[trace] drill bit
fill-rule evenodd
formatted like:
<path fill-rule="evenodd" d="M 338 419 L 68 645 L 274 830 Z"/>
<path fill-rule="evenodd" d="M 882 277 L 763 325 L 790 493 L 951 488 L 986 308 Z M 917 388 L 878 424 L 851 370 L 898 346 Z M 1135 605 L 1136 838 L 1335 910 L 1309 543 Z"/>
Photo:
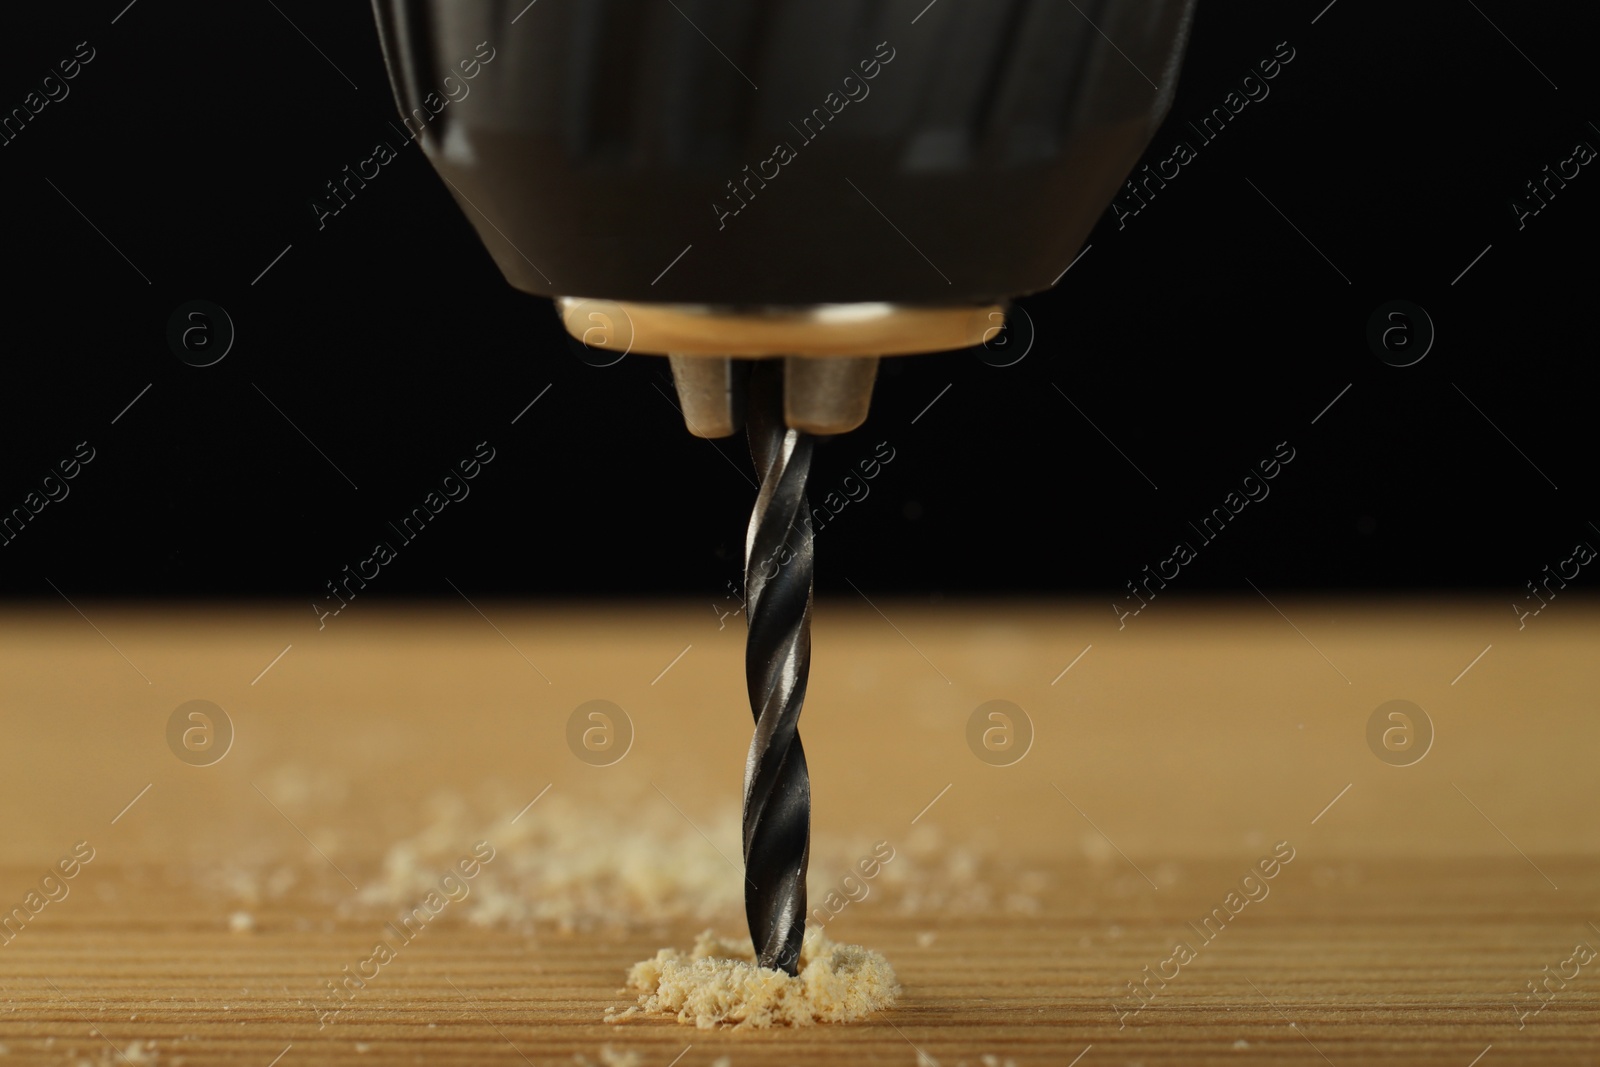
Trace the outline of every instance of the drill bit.
<path fill-rule="evenodd" d="M 761 483 L 746 537 L 747 689 L 756 724 L 745 769 L 743 823 L 747 918 L 759 965 L 796 975 L 805 922 L 810 810 L 809 776 L 797 726 L 809 675 L 813 566 L 813 547 L 805 490 L 814 443 L 810 434 L 786 427 L 783 402 L 783 360 L 759 360 L 751 372 L 747 427 L 752 456 Z"/>

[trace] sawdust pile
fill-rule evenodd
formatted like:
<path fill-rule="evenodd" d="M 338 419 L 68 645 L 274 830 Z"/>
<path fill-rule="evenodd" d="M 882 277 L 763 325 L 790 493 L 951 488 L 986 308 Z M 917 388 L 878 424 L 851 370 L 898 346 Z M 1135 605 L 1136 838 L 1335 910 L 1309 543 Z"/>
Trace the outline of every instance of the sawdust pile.
<path fill-rule="evenodd" d="M 665 947 L 654 957 L 633 965 L 628 976 L 629 988 L 640 991 L 638 1005 L 618 1014 L 610 1008 L 606 1021 L 618 1022 L 639 1015 L 673 1015 L 679 1022 L 703 1028 L 756 1029 L 854 1021 L 893 1005 L 900 991 L 893 969 L 881 954 L 859 946 L 838 944 L 818 934 L 803 941 L 797 977 L 756 965 L 752 943 L 723 940 L 706 930 L 688 953 Z"/>

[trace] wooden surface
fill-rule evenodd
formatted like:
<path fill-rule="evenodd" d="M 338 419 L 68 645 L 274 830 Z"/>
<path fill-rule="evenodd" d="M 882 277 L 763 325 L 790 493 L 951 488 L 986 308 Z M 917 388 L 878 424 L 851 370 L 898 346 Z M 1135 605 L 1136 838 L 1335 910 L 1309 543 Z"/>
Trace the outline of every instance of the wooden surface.
<path fill-rule="evenodd" d="M 815 792 L 813 886 L 826 885 L 879 839 L 894 843 L 903 877 L 842 911 L 827 933 L 886 953 L 906 989 L 895 1010 L 857 1025 L 762 1033 L 701 1032 L 664 1019 L 604 1025 L 628 965 L 707 926 L 738 934 L 737 883 L 737 808 L 749 720 L 742 687 L 742 618 L 703 604 L 526 609 L 484 602 L 405 610 L 359 600 L 320 631 L 308 609 L 41 607 L 1 615 L 0 905 L 12 909 L 79 840 L 96 855 L 0 952 L 0 1063 L 304 1063 L 565 1064 L 637 1052 L 639 1067 L 808 1063 L 967 1064 L 1298 1063 L 1593 1063 L 1600 1054 L 1600 959 L 1553 986 L 1542 1012 L 1516 994 L 1600 938 L 1598 612 L 1565 596 L 1523 627 L 1500 601 L 1336 602 L 1275 597 L 1215 605 L 1159 600 L 1120 630 L 1106 605 L 818 603 L 813 680 L 802 726 Z M 364 954 L 393 907 L 358 894 L 384 882 L 384 859 L 440 819 L 441 804 L 505 837 L 491 870 L 510 870 L 521 833 L 542 819 L 680 820 L 683 870 L 722 864 L 715 913 L 563 927 L 525 919 L 478 926 L 445 913 L 330 1025 L 317 1025 L 322 985 Z M 624 707 L 636 729 L 628 755 L 608 768 L 583 765 L 566 746 L 569 713 L 596 697 Z M 180 763 L 165 739 L 172 709 L 193 698 L 222 705 L 237 731 L 229 753 L 209 768 Z M 966 746 L 971 711 L 996 698 L 1016 702 L 1034 722 L 1033 746 L 1014 766 L 986 766 Z M 1394 698 L 1426 710 L 1437 736 L 1420 763 L 1391 767 L 1367 747 L 1368 716 Z M 1191 928 L 1283 841 L 1295 856 L 1210 944 Z M 1201 947 L 1138 1015 L 1126 987 L 1169 957 L 1178 939 Z M 573 883 L 533 890 L 548 906 Z"/>

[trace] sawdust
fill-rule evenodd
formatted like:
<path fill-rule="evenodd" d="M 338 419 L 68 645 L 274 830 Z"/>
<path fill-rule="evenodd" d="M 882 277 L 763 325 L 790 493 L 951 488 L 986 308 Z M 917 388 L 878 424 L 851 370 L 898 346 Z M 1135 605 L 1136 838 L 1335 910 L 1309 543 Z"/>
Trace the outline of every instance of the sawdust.
<path fill-rule="evenodd" d="M 607 1013 L 607 1021 L 617 1022 L 635 1015 L 673 1015 L 679 1022 L 703 1028 L 758 1029 L 853 1021 L 893 1005 L 900 991 L 893 969 L 882 955 L 859 946 L 838 944 L 819 934 L 803 941 L 797 977 L 757 965 L 751 941 L 735 942 L 717 938 L 707 929 L 688 953 L 664 947 L 653 958 L 633 965 L 628 975 L 628 987 L 640 991 L 637 1007 L 619 1014 Z"/>
<path fill-rule="evenodd" d="M 476 926 L 553 927 L 568 932 L 689 921 L 698 924 L 726 923 L 743 912 L 743 882 L 730 874 L 725 854 L 739 854 L 742 837 L 740 810 L 735 804 L 695 818 L 698 829 L 667 803 L 618 798 L 626 810 L 613 812 L 553 791 L 513 824 L 488 817 L 459 794 L 439 793 L 424 808 L 430 821 L 418 832 L 388 849 L 382 876 L 365 885 L 358 902 L 378 906 L 407 902 L 433 886 L 440 866 L 458 854 L 462 842 L 486 838 L 498 848 L 498 858 L 480 876 L 461 911 Z M 1033 895 L 1043 890 L 1043 877 L 1032 872 L 1013 877 L 1009 894 L 982 876 L 985 868 L 997 870 L 996 857 L 946 839 L 935 827 L 921 825 L 893 843 L 897 855 L 866 888 L 874 908 L 909 916 L 1002 910 L 1025 915 L 1037 910 Z M 819 833 L 813 837 L 809 892 L 814 910 L 868 849 Z M 520 806 L 510 797 L 501 804 L 513 812 Z M 701 831 L 718 847 L 708 847 Z"/>
<path fill-rule="evenodd" d="M 471 841 L 489 840 L 498 852 L 450 914 L 482 927 L 538 932 L 640 931 L 679 923 L 726 928 L 743 916 L 743 882 L 730 871 L 725 855 L 739 855 L 742 839 L 741 813 L 736 801 L 695 815 L 693 822 L 649 790 L 635 797 L 622 789 L 604 805 L 554 789 L 529 806 L 530 794 L 486 781 L 470 796 L 451 790 L 436 792 L 418 803 L 409 833 L 388 848 L 379 871 L 360 874 L 362 891 L 351 897 L 310 875 L 303 859 L 263 843 L 257 852 L 222 865 L 209 858 L 195 877 L 257 923 L 256 909 L 280 905 L 304 912 L 308 903 L 325 899 L 338 919 L 365 917 L 422 898 Z M 859 864 L 873 853 L 867 842 L 819 831 L 813 836 L 808 884 L 808 931 L 869 912 L 927 921 L 950 915 L 981 913 L 1037 914 L 1049 883 L 1043 873 L 1020 868 L 984 839 L 953 840 L 926 820 L 888 842 L 895 858 L 878 866 L 876 878 L 861 877 Z M 340 823 L 345 815 L 336 805 L 349 791 L 343 782 L 299 769 L 285 769 L 272 778 L 290 816 Z M 232 930 L 247 934 L 246 920 L 223 913 Z M 302 810 L 295 801 L 320 807 Z"/>
<path fill-rule="evenodd" d="M 378 905 L 406 901 L 438 878 L 438 865 L 476 835 L 492 841 L 498 852 L 495 863 L 484 870 L 462 912 L 475 926 L 548 925 L 567 931 L 673 919 L 712 921 L 742 906 L 742 884 L 714 849 L 692 847 L 699 837 L 669 805 L 643 805 L 626 816 L 597 811 L 594 805 L 555 793 L 545 798 L 514 823 L 481 821 L 461 796 L 443 793 L 429 805 L 430 822 L 420 833 L 391 847 L 384 861 L 384 874 L 360 893 L 361 903 Z M 714 839 L 741 840 L 738 811 L 726 811 L 703 824 Z"/>
<path fill-rule="evenodd" d="M 119 1052 L 114 1046 L 99 1049 L 98 1060 L 80 1059 L 76 1061 L 78 1067 L 110 1067 L 114 1064 L 118 1065 L 127 1064 L 133 1067 L 153 1067 L 158 1061 L 159 1054 L 153 1041 L 143 1041 L 135 1039 Z M 68 1054 L 69 1060 L 76 1055 L 76 1050 L 69 1049 Z"/>
<path fill-rule="evenodd" d="M 570 1063 L 573 1067 L 644 1067 L 644 1058 L 641 1052 L 630 1049 L 615 1049 L 607 1043 L 599 1051 L 597 1060 L 581 1052 L 573 1053 Z"/>

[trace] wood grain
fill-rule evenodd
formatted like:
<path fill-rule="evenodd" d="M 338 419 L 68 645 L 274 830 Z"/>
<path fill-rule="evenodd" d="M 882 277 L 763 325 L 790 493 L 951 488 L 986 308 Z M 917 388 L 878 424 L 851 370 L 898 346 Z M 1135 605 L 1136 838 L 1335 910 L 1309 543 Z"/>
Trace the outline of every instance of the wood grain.
<path fill-rule="evenodd" d="M 1600 1033 L 1600 959 L 1552 981 L 1543 1006 L 1516 996 L 1600 936 L 1599 718 L 1595 713 L 1600 610 L 1565 598 L 1523 628 L 1499 602 L 1298 600 L 1273 594 L 1273 602 L 1157 602 L 1123 628 L 1102 604 L 818 603 L 813 679 L 802 730 L 813 775 L 817 879 L 877 839 L 912 853 L 932 839 L 970 871 L 919 860 L 917 880 L 849 905 L 827 932 L 885 952 L 906 989 L 896 1009 L 858 1025 L 775 1032 L 698 1031 L 663 1019 L 605 1025 L 628 965 L 669 944 L 686 947 L 706 921 L 686 916 L 567 930 L 541 922 L 475 926 L 446 915 L 388 965 L 332 1024 L 318 1026 L 323 983 L 362 955 L 391 909 L 360 903 L 352 886 L 377 884 L 394 843 L 417 838 L 451 796 L 505 823 L 541 791 L 622 821 L 679 808 L 685 864 L 711 862 L 737 806 L 749 721 L 742 685 L 742 616 L 719 619 L 709 603 L 528 608 L 487 602 L 406 608 L 359 600 L 320 631 L 309 609 L 18 607 L 1 616 L 0 903 L 9 913 L 76 842 L 89 841 L 96 856 L 0 949 L 0 1063 L 142 1062 L 152 1041 L 157 1064 L 459 1063 L 562 1064 L 633 1050 L 642 1067 L 811 1063 L 960 1064 L 1261 1063 L 1593 1063 Z M 609 768 L 579 763 L 564 740 L 572 709 L 597 697 L 624 707 L 636 730 L 628 756 Z M 237 732 L 227 756 L 208 768 L 180 763 L 165 740 L 172 709 L 195 698 L 223 706 Z M 1390 699 L 1415 701 L 1434 723 L 1433 748 L 1414 766 L 1389 766 L 1367 748 L 1367 719 Z M 1032 748 L 1013 766 L 987 766 L 967 748 L 968 717 L 988 700 L 1014 701 L 1033 722 Z M 1295 853 L 1210 942 L 1194 929 L 1280 841 Z M 1178 940 L 1194 953 L 1140 1010 L 1127 987 L 1168 961 Z M 279 891 L 264 893 L 241 872 L 291 871 Z M 737 933 L 736 907 L 708 924 Z M 229 929 L 242 910 L 254 929 Z"/>

